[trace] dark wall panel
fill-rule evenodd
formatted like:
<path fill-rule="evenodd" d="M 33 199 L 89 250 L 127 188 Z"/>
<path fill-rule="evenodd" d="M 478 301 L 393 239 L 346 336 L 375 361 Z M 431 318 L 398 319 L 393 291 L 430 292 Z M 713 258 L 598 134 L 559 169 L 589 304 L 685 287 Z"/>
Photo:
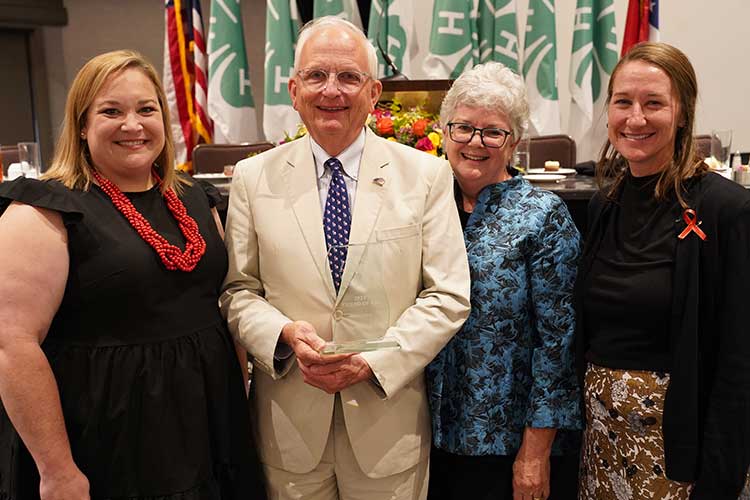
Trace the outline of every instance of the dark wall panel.
<path fill-rule="evenodd" d="M 67 24 L 67 13 L 62 0 L 0 0 L 0 26 L 9 27 L 23 27 L 47 25 L 63 25 Z"/>
<path fill-rule="evenodd" d="M 27 47 L 29 32 L 24 30 L 0 29 L 0 46 L 3 54 L 0 61 L 0 144 L 16 144 L 17 142 L 34 140 L 33 109 Z"/>

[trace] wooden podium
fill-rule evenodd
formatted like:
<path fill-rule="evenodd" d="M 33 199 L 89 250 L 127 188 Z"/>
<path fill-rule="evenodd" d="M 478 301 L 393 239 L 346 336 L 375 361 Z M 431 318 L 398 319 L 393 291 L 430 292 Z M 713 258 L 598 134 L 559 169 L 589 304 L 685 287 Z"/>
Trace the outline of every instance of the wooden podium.
<path fill-rule="evenodd" d="M 454 80 L 387 80 L 383 82 L 383 90 L 380 101 L 392 101 L 396 99 L 406 107 L 422 106 L 428 111 L 435 114 L 439 114 L 440 106 L 445 95 L 452 84 Z"/>

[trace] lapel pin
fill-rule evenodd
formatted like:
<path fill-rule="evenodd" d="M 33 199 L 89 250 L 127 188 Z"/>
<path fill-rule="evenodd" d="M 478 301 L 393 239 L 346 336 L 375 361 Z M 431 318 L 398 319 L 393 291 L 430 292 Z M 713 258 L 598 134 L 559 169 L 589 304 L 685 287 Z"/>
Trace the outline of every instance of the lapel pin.
<path fill-rule="evenodd" d="M 385 179 L 380 177 L 372 179 L 374 180 L 372 182 L 381 187 L 385 184 Z"/>
<path fill-rule="evenodd" d="M 686 224 L 686 226 L 683 231 L 679 234 L 678 238 L 683 239 L 693 231 L 700 239 L 705 241 L 707 237 L 705 233 L 698 227 L 703 221 L 697 221 L 697 216 L 696 212 L 692 209 L 686 209 L 683 213 L 683 219 Z"/>

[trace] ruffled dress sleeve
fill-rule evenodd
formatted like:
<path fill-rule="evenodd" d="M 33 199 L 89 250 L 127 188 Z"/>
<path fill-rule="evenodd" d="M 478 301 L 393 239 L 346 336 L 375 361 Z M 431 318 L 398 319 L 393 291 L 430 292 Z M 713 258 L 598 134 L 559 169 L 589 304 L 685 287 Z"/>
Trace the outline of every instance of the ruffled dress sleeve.
<path fill-rule="evenodd" d="M 194 183 L 203 190 L 208 200 L 210 208 L 216 208 L 221 209 L 226 203 L 220 192 L 214 185 L 209 182 L 205 180 L 199 179 L 193 179 Z"/>
<path fill-rule="evenodd" d="M 43 181 L 21 177 L 12 181 L 0 183 L 0 216 L 14 200 L 15 201 L 37 207 L 56 211 L 61 214 L 65 226 L 69 227 L 81 221 L 83 217 L 83 212 L 72 191 L 57 181 Z"/>

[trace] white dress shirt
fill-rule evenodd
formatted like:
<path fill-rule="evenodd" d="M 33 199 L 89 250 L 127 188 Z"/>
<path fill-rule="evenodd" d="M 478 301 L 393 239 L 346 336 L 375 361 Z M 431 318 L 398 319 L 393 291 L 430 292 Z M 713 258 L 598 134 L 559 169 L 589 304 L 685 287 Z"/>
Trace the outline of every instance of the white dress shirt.
<path fill-rule="evenodd" d="M 350 214 L 353 214 L 353 210 L 361 158 L 364 150 L 365 136 L 364 127 L 355 141 L 335 157 L 341 162 L 349 200 Z M 321 216 L 325 211 L 325 207 L 332 174 L 325 166 L 325 162 L 332 157 L 311 137 L 311 142 L 317 177 L 317 182 L 321 206 Z"/>

